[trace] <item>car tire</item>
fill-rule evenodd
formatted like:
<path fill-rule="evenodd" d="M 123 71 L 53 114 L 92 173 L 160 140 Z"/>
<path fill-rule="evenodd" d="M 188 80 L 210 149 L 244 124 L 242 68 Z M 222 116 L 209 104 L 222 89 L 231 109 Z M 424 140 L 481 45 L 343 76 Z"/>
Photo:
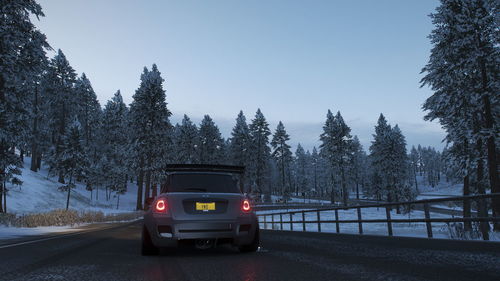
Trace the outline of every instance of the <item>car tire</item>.
<path fill-rule="evenodd" d="M 151 237 L 146 227 L 144 226 L 143 225 L 142 234 L 142 238 L 141 253 L 143 256 L 147 256 L 156 255 L 159 253 L 159 248 L 155 247 L 152 242 Z"/>
<path fill-rule="evenodd" d="M 255 252 L 258 250 L 260 242 L 260 232 L 258 224 L 256 230 L 254 237 L 254 238 L 250 244 L 246 245 L 239 246 L 239 251 L 243 253 L 254 252 Z"/>

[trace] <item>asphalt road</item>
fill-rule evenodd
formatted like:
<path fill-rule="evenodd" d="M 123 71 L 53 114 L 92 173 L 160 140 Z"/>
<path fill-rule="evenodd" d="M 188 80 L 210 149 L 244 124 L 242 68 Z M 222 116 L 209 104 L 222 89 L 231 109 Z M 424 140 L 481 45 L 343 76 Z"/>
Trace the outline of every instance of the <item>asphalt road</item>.
<path fill-rule="evenodd" d="M 111 228 L 74 235 L 38 237 L 41 241 L 24 244 L 20 240 L 4 242 L 0 246 L 0 280 L 174 280 L 239 280 L 243 281 L 264 280 L 456 280 L 500 280 L 500 243 L 490 242 L 468 242 L 406 238 L 395 238 L 338 234 L 269 231 L 262 231 L 262 249 L 257 253 L 241 254 L 235 249 L 228 247 L 206 250 L 199 250 L 187 248 L 162 251 L 160 256 L 146 257 L 140 256 L 140 233 L 141 221 L 129 224 L 116 225 Z M 17 247 L 7 245 L 17 242 Z"/>

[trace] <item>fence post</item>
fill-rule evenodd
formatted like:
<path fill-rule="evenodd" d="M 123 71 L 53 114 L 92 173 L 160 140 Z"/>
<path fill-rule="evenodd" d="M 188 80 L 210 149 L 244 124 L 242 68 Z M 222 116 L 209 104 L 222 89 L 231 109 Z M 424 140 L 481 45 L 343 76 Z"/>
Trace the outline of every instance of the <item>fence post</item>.
<path fill-rule="evenodd" d="M 283 220 L 281 212 L 280 215 L 280 230 L 283 230 Z"/>
<path fill-rule="evenodd" d="M 264 215 L 264 229 L 267 229 L 267 215 Z"/>
<path fill-rule="evenodd" d="M 305 215 L 305 212 L 302 212 L 302 228 L 305 233 L 306 230 Z"/>
<path fill-rule="evenodd" d="M 339 209 L 335 209 L 335 214 L 336 228 L 336 232 L 339 233 L 340 233 L 339 219 L 338 210 Z"/>
<path fill-rule="evenodd" d="M 429 205 L 428 203 L 424 203 L 424 210 L 426 222 L 426 226 L 427 230 L 428 238 L 433 238 L 432 227 L 430 220 L 429 222 L 430 218 Z"/>
<path fill-rule="evenodd" d="M 318 232 L 321 232 L 321 224 L 320 220 L 321 221 L 320 217 L 320 213 L 321 212 L 317 211 L 317 219 L 318 223 L 317 224 L 318 228 Z"/>
<path fill-rule="evenodd" d="M 274 230 L 274 225 L 275 223 L 274 218 L 274 214 L 272 214 L 272 228 L 270 229 Z"/>
<path fill-rule="evenodd" d="M 293 213 L 290 213 L 290 230 L 293 231 Z"/>
<path fill-rule="evenodd" d="M 389 236 L 393 236 L 393 232 L 391 218 L 390 207 L 388 206 L 386 206 L 386 214 L 387 222 L 388 234 Z"/>
<path fill-rule="evenodd" d="M 357 208 L 358 224 L 359 230 L 359 234 L 363 234 L 362 221 L 361 223 L 362 218 L 361 213 L 361 208 L 359 207 Z"/>

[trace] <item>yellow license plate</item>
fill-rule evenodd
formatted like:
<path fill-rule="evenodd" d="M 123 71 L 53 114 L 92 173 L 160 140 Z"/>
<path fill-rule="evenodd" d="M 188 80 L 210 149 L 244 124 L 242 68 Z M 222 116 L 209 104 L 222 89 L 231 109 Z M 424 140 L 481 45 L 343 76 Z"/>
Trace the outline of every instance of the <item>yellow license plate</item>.
<path fill-rule="evenodd" d="M 215 202 L 207 203 L 196 202 L 196 210 L 202 211 L 206 211 L 215 210 Z"/>

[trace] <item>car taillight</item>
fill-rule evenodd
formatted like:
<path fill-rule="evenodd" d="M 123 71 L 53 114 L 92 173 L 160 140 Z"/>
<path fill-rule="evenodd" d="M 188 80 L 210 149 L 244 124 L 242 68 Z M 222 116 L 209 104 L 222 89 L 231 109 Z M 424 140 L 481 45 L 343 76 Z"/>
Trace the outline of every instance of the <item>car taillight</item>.
<path fill-rule="evenodd" d="M 158 212 L 162 213 L 166 212 L 166 204 L 165 200 L 161 199 L 157 201 L 155 205 L 155 211 Z"/>
<path fill-rule="evenodd" d="M 250 203 L 248 199 L 244 199 L 242 203 L 242 211 L 247 212 L 249 212 L 251 209 Z"/>

